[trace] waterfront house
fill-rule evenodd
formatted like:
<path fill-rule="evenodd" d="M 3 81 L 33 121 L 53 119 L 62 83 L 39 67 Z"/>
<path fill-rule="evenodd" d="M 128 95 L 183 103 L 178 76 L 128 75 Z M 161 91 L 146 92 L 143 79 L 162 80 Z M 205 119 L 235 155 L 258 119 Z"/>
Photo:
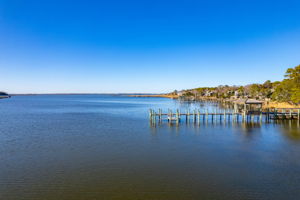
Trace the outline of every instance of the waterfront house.
<path fill-rule="evenodd" d="M 181 91 L 177 92 L 178 97 L 180 97 L 184 95 L 184 91 Z"/>

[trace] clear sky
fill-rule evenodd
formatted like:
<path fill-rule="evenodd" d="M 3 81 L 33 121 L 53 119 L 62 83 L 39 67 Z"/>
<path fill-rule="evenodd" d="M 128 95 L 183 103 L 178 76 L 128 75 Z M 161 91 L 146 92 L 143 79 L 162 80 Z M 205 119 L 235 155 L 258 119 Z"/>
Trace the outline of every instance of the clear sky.
<path fill-rule="evenodd" d="M 286 69 L 300 64 L 300 0 L 184 0 L 180 1 L 172 0 L 63 0 L 0 0 L 0 90 L 12 93 L 57 93 L 61 92 L 96 93 L 143 92 L 163 92 L 203 86 L 234 85 L 242 85 L 252 83 L 261 83 L 267 80 L 281 80 Z"/>

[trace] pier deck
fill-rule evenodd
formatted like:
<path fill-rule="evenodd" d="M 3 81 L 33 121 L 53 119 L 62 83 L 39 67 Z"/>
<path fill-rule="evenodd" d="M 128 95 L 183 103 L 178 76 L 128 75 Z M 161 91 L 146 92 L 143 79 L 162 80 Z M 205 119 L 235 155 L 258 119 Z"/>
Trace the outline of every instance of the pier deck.
<path fill-rule="evenodd" d="M 178 123 L 183 120 L 187 122 L 191 121 L 196 122 L 202 120 L 208 120 L 212 121 L 216 120 L 233 121 L 264 121 L 268 122 L 272 120 L 300 120 L 300 109 L 295 109 L 281 108 L 277 109 L 257 112 L 259 111 L 253 112 L 249 111 L 237 112 L 220 111 L 210 112 L 207 111 L 205 112 L 199 110 L 195 110 L 191 112 L 187 111 L 186 113 L 181 113 L 178 109 L 174 112 L 169 109 L 167 113 L 163 113 L 160 108 L 157 113 L 152 109 L 150 109 L 149 114 L 150 120 L 155 122 L 156 120 L 163 121 L 167 120 L 171 124 L 173 120 Z"/>

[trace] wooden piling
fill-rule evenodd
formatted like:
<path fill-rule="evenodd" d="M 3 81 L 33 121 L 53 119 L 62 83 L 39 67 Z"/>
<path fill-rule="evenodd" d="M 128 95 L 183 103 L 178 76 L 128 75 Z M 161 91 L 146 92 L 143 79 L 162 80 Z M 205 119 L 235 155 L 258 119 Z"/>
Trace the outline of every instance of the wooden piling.
<path fill-rule="evenodd" d="M 262 112 L 260 112 L 260 115 L 259 120 L 262 121 Z"/>
<path fill-rule="evenodd" d="M 176 115 L 176 123 L 179 123 L 179 110 L 177 108 Z"/>
<path fill-rule="evenodd" d="M 231 114 L 232 116 L 232 121 L 235 122 L 235 114 L 233 110 Z"/>
<path fill-rule="evenodd" d="M 149 109 L 149 117 L 151 121 L 152 118 L 152 109 Z"/>
<path fill-rule="evenodd" d="M 215 109 L 215 114 L 214 117 L 216 121 L 217 119 L 217 111 Z"/>

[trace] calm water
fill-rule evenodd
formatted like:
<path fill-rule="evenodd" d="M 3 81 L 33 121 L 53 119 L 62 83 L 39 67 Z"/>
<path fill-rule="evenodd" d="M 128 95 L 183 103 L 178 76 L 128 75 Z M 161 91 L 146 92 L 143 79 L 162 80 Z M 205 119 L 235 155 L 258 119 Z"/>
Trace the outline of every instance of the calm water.
<path fill-rule="evenodd" d="M 96 95 L 40 95 L 36 96 L 17 96 L 10 99 L 0 100 L 0 200 L 75 200 L 114 199 L 127 200 L 144 199 L 148 200 L 203 199 L 300 199 L 300 125 L 296 122 L 263 124 L 257 123 L 202 123 L 198 125 L 184 123 L 179 126 L 170 126 L 166 123 L 155 127 L 150 126 L 148 116 L 148 108 L 179 108 L 183 110 L 196 107 L 214 109 L 213 105 L 180 103 L 175 100 L 159 98 L 136 98 Z"/>

